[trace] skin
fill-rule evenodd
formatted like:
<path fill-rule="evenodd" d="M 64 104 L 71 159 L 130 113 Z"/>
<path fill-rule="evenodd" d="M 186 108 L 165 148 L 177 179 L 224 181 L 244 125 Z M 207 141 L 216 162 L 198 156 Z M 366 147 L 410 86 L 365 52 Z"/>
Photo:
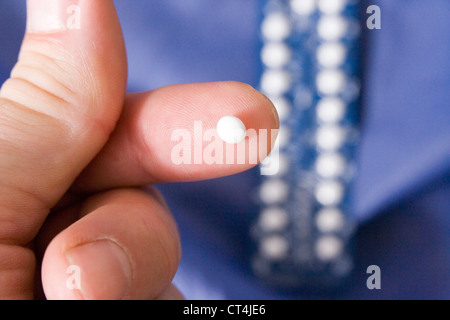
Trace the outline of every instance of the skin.
<path fill-rule="evenodd" d="M 272 103 L 263 95 L 247 85 L 235 82 L 206 83 L 175 85 L 140 93 L 126 94 L 127 64 L 124 42 L 113 3 L 109 0 L 88 1 L 80 0 L 83 27 L 78 30 L 63 30 L 48 32 L 36 32 L 29 29 L 25 36 L 17 64 L 0 91 L 0 299 L 181 299 L 182 295 L 171 283 L 181 257 L 181 246 L 176 224 L 162 196 L 150 185 L 163 182 L 203 180 L 235 174 L 249 169 L 255 164 L 225 165 L 174 165 L 170 157 L 175 142 L 170 140 L 174 129 L 193 130 L 193 121 L 203 121 L 204 130 L 215 127 L 220 118 L 227 115 L 237 115 L 250 129 L 278 129 L 278 118 Z M 81 269 L 81 288 L 69 289 L 67 268 L 73 264 Z M 36 0 L 28 0 L 29 13 L 36 9 Z"/>

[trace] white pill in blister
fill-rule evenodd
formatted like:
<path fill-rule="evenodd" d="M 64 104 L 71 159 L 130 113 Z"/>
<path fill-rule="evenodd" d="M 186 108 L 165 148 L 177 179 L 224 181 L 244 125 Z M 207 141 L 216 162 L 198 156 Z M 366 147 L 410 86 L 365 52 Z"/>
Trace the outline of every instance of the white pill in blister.
<path fill-rule="evenodd" d="M 291 22 L 288 16 L 284 14 L 280 13 L 274 13 L 267 16 L 264 20 L 262 24 L 262 33 L 264 37 L 268 40 L 273 41 L 281 41 L 287 38 L 291 33 Z"/>
<path fill-rule="evenodd" d="M 286 239 L 280 236 L 276 235 L 271 235 L 261 241 L 261 247 L 260 249 L 263 255 L 270 259 L 275 260 L 280 260 L 284 258 L 287 254 L 289 249 L 289 244 Z"/>
<path fill-rule="evenodd" d="M 230 144 L 235 144 L 239 143 L 245 139 L 246 133 L 246 128 L 243 122 L 239 118 L 232 116 L 225 116 L 218 121 L 217 128 L 217 132 L 220 138 L 224 141 Z"/>
<path fill-rule="evenodd" d="M 315 247 L 316 251 L 316 255 L 323 261 L 330 261 L 338 258 L 341 254 L 343 250 L 343 245 L 342 241 L 338 238 L 334 236 L 322 236 L 317 242 Z"/>
<path fill-rule="evenodd" d="M 313 14 L 315 10 L 316 6 L 316 0 L 291 0 L 290 5 L 293 11 L 297 14 L 303 16 L 308 16 Z"/>

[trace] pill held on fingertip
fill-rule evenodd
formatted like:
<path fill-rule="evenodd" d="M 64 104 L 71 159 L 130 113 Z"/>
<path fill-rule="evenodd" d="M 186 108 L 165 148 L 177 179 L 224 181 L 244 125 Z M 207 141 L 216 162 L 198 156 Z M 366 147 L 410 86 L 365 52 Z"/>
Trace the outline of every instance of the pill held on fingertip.
<path fill-rule="evenodd" d="M 224 141 L 230 144 L 237 144 L 244 140 L 246 135 L 246 128 L 243 122 L 239 118 L 232 116 L 225 116 L 220 119 L 217 125 L 217 132 L 220 138 Z"/>

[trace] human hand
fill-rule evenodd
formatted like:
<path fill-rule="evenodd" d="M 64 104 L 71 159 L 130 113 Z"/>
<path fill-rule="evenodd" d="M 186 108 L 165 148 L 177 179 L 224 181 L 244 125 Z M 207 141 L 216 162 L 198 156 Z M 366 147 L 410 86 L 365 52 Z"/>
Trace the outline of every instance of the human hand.
<path fill-rule="evenodd" d="M 0 299 L 28 299 L 41 297 L 42 291 L 48 299 L 159 299 L 182 298 L 171 282 L 179 262 L 181 250 L 176 224 L 160 194 L 150 187 L 143 190 L 138 187 L 161 182 L 201 180 L 224 176 L 247 170 L 254 165 L 247 161 L 243 164 L 175 164 L 171 159 L 173 149 L 177 142 L 172 139 L 173 130 L 184 129 L 194 135 L 194 121 L 202 121 L 203 130 L 214 128 L 220 118 L 227 115 L 238 115 L 249 129 L 277 129 L 278 121 L 272 104 L 262 95 L 248 86 L 233 82 L 177 85 L 137 94 L 125 95 L 127 73 L 125 49 L 120 27 L 112 0 L 28 0 L 28 24 L 18 62 L 0 92 Z M 80 289 L 68 286 L 68 266 L 77 266 L 80 271 Z"/>

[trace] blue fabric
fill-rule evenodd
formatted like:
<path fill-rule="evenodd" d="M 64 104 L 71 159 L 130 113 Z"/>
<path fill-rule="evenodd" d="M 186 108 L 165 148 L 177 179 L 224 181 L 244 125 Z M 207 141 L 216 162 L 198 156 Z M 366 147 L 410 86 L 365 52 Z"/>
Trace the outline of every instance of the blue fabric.
<path fill-rule="evenodd" d="M 212 181 L 160 186 L 179 224 L 184 254 L 175 281 L 187 298 L 198 299 L 311 299 L 315 298 L 362 299 L 383 298 L 450 299 L 450 39 L 447 34 L 450 29 L 450 2 L 446 0 L 378 0 L 382 15 L 382 30 L 367 31 L 364 94 L 364 128 L 358 155 L 358 173 L 354 189 L 354 211 L 360 224 L 357 237 L 355 273 L 346 286 L 335 292 L 313 292 L 303 289 L 288 292 L 267 286 L 254 278 L 248 265 L 248 228 L 258 209 L 251 203 L 259 177 L 256 170 Z M 147 90 L 174 83 L 226 80 L 238 80 L 258 87 L 259 63 L 258 23 L 260 14 L 259 1 L 225 0 L 151 0 L 115 0 L 126 37 L 129 59 L 129 91 Z M 16 59 L 24 29 L 25 2 L 8 0 L 0 2 L 0 81 L 5 80 Z M 382 273 L 381 290 L 367 290 L 368 265 L 379 265 Z"/>

